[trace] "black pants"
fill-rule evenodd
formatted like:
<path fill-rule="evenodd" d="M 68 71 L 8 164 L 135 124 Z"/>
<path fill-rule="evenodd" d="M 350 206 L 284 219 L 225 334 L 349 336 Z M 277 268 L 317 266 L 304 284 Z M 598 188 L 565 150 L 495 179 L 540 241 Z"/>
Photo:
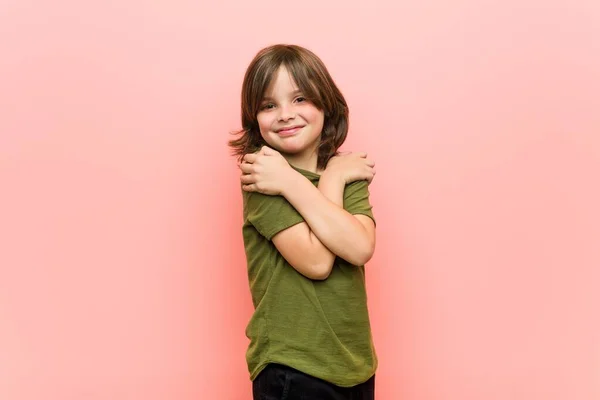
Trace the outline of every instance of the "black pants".
<path fill-rule="evenodd" d="M 277 364 L 268 364 L 262 372 L 257 376 L 253 382 L 253 400 L 374 400 L 374 385 L 375 375 L 366 382 L 353 387 L 339 387 L 320 379 L 308 375 L 289 367 Z"/>

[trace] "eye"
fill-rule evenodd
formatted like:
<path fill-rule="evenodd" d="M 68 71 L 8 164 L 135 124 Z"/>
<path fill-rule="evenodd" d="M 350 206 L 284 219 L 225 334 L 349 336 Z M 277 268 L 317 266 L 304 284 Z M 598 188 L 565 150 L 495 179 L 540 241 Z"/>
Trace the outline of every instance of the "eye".
<path fill-rule="evenodd" d="M 300 96 L 301 97 L 299 97 L 295 100 L 298 102 L 303 102 L 307 101 L 305 97 Z"/>
<path fill-rule="evenodd" d="M 269 103 L 262 105 L 260 108 L 260 110 L 268 110 L 273 108 L 274 106 L 274 104 L 270 103 Z"/>

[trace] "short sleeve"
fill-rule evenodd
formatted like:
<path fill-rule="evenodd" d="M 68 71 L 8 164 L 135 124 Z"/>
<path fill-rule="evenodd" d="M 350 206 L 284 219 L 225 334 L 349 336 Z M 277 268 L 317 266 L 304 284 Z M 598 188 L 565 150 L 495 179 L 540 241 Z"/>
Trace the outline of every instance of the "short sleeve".
<path fill-rule="evenodd" d="M 365 180 L 361 180 L 350 183 L 346 187 L 344 193 L 344 209 L 353 215 L 360 214 L 370 217 L 375 223 L 375 219 L 373 214 L 372 207 L 369 200 L 369 182 Z"/>
<path fill-rule="evenodd" d="M 268 240 L 270 240 L 279 232 L 304 221 L 303 217 L 299 214 L 293 206 L 282 196 L 276 196 L 266 195 L 256 192 L 243 192 L 244 208 L 244 218 L 255 227 L 258 232 Z"/>

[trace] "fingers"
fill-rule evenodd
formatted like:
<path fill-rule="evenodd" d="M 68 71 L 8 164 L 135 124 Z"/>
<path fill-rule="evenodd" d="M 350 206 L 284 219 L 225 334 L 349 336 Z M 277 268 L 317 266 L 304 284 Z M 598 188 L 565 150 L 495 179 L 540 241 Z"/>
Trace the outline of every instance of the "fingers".
<path fill-rule="evenodd" d="M 277 151 L 267 146 L 262 146 L 258 154 L 268 155 L 272 155 L 279 154 Z"/>
<path fill-rule="evenodd" d="M 370 184 L 374 178 L 374 177 L 376 174 L 376 172 L 374 168 L 372 167 L 367 167 L 366 181 L 367 180 Z"/>
<path fill-rule="evenodd" d="M 241 183 L 243 184 L 242 189 L 246 191 L 254 191 L 252 184 L 255 183 L 255 179 L 252 175 L 254 171 L 254 165 L 251 163 L 255 161 L 257 154 L 246 154 L 243 158 L 244 161 L 240 164 L 237 165 L 242 172 L 240 179 Z"/>
<path fill-rule="evenodd" d="M 260 150 L 258 152 L 245 154 L 242 159 L 242 160 L 247 162 L 250 163 L 254 163 L 259 157 L 263 155 L 267 155 L 269 156 L 279 154 L 277 151 L 267 146 L 262 146 Z"/>
<path fill-rule="evenodd" d="M 339 156 L 352 156 L 356 157 L 365 158 L 367 157 L 367 153 L 365 152 L 356 152 L 348 151 L 344 151 L 342 152 L 338 152 Z"/>
<path fill-rule="evenodd" d="M 242 174 L 240 178 L 241 183 L 247 185 L 255 183 L 256 180 L 254 176 L 250 174 Z"/>
<path fill-rule="evenodd" d="M 242 184 L 242 190 L 248 192 L 257 192 L 258 190 L 256 183 L 256 179 L 254 175 L 250 174 L 245 174 L 243 173 L 240 177 L 240 181 Z"/>
<path fill-rule="evenodd" d="M 246 162 L 244 162 L 239 165 L 240 170 L 244 173 L 247 174 L 254 172 L 253 168 L 253 164 Z"/>
<path fill-rule="evenodd" d="M 259 152 L 259 154 L 267 155 L 271 155 L 270 148 L 266 146 L 262 146 Z"/>
<path fill-rule="evenodd" d="M 253 175 L 255 167 L 254 164 L 252 164 L 248 162 L 244 162 L 239 165 L 239 167 L 242 172 L 240 179 L 241 183 L 248 185 L 249 184 L 255 183 L 255 176 Z"/>

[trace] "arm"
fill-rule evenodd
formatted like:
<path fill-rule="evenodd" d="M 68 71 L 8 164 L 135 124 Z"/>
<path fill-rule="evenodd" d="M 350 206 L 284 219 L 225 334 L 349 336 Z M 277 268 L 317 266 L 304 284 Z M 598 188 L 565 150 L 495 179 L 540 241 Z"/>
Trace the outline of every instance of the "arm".
<path fill-rule="evenodd" d="M 317 280 L 323 280 L 327 278 L 331 272 L 336 255 L 325 246 L 314 233 L 306 222 L 304 222 L 286 229 L 273 236 L 272 241 L 278 250 L 287 261 L 291 265 L 300 273 L 309 278 Z M 340 185 L 340 180 L 330 179 L 334 176 L 330 174 L 321 176 L 318 188 L 322 195 L 338 206 L 343 208 L 343 193 L 345 185 Z M 311 186 L 315 187 L 310 181 Z"/>
<path fill-rule="evenodd" d="M 360 215 L 354 216 L 343 209 L 343 190 L 346 182 L 337 175 L 326 171 L 320 179 L 319 189 L 297 172 L 287 183 L 281 193 L 301 215 L 305 220 L 310 232 L 325 246 L 334 254 L 354 265 L 363 265 L 372 257 L 375 246 L 375 231 L 373 221 L 368 217 Z"/>
<path fill-rule="evenodd" d="M 259 153 L 246 155 L 241 165 L 243 189 L 248 192 L 257 192 L 269 195 L 282 195 L 295 210 L 306 221 L 292 226 L 277 233 L 271 239 L 279 251 L 293 267 L 306 276 L 315 279 L 325 279 L 329 275 L 336 254 L 353 264 L 362 265 L 371 257 L 375 242 L 373 221 L 368 217 L 360 215 L 354 216 L 344 210 L 344 193 L 346 182 L 361 180 L 370 181 L 374 174 L 373 163 L 365 159 L 366 154 L 340 157 L 336 159 L 331 168 L 329 164 L 319 183 L 319 189 L 302 175 L 289 167 L 286 160 L 277 152 L 264 146 Z M 314 210 L 318 210 L 324 206 L 320 213 L 315 214 Z M 367 240 L 359 240 L 357 247 L 356 237 Z M 341 220 L 343 226 L 336 226 Z M 317 197 L 317 203 L 312 202 Z M 326 229 L 331 225 L 333 229 Z"/>

